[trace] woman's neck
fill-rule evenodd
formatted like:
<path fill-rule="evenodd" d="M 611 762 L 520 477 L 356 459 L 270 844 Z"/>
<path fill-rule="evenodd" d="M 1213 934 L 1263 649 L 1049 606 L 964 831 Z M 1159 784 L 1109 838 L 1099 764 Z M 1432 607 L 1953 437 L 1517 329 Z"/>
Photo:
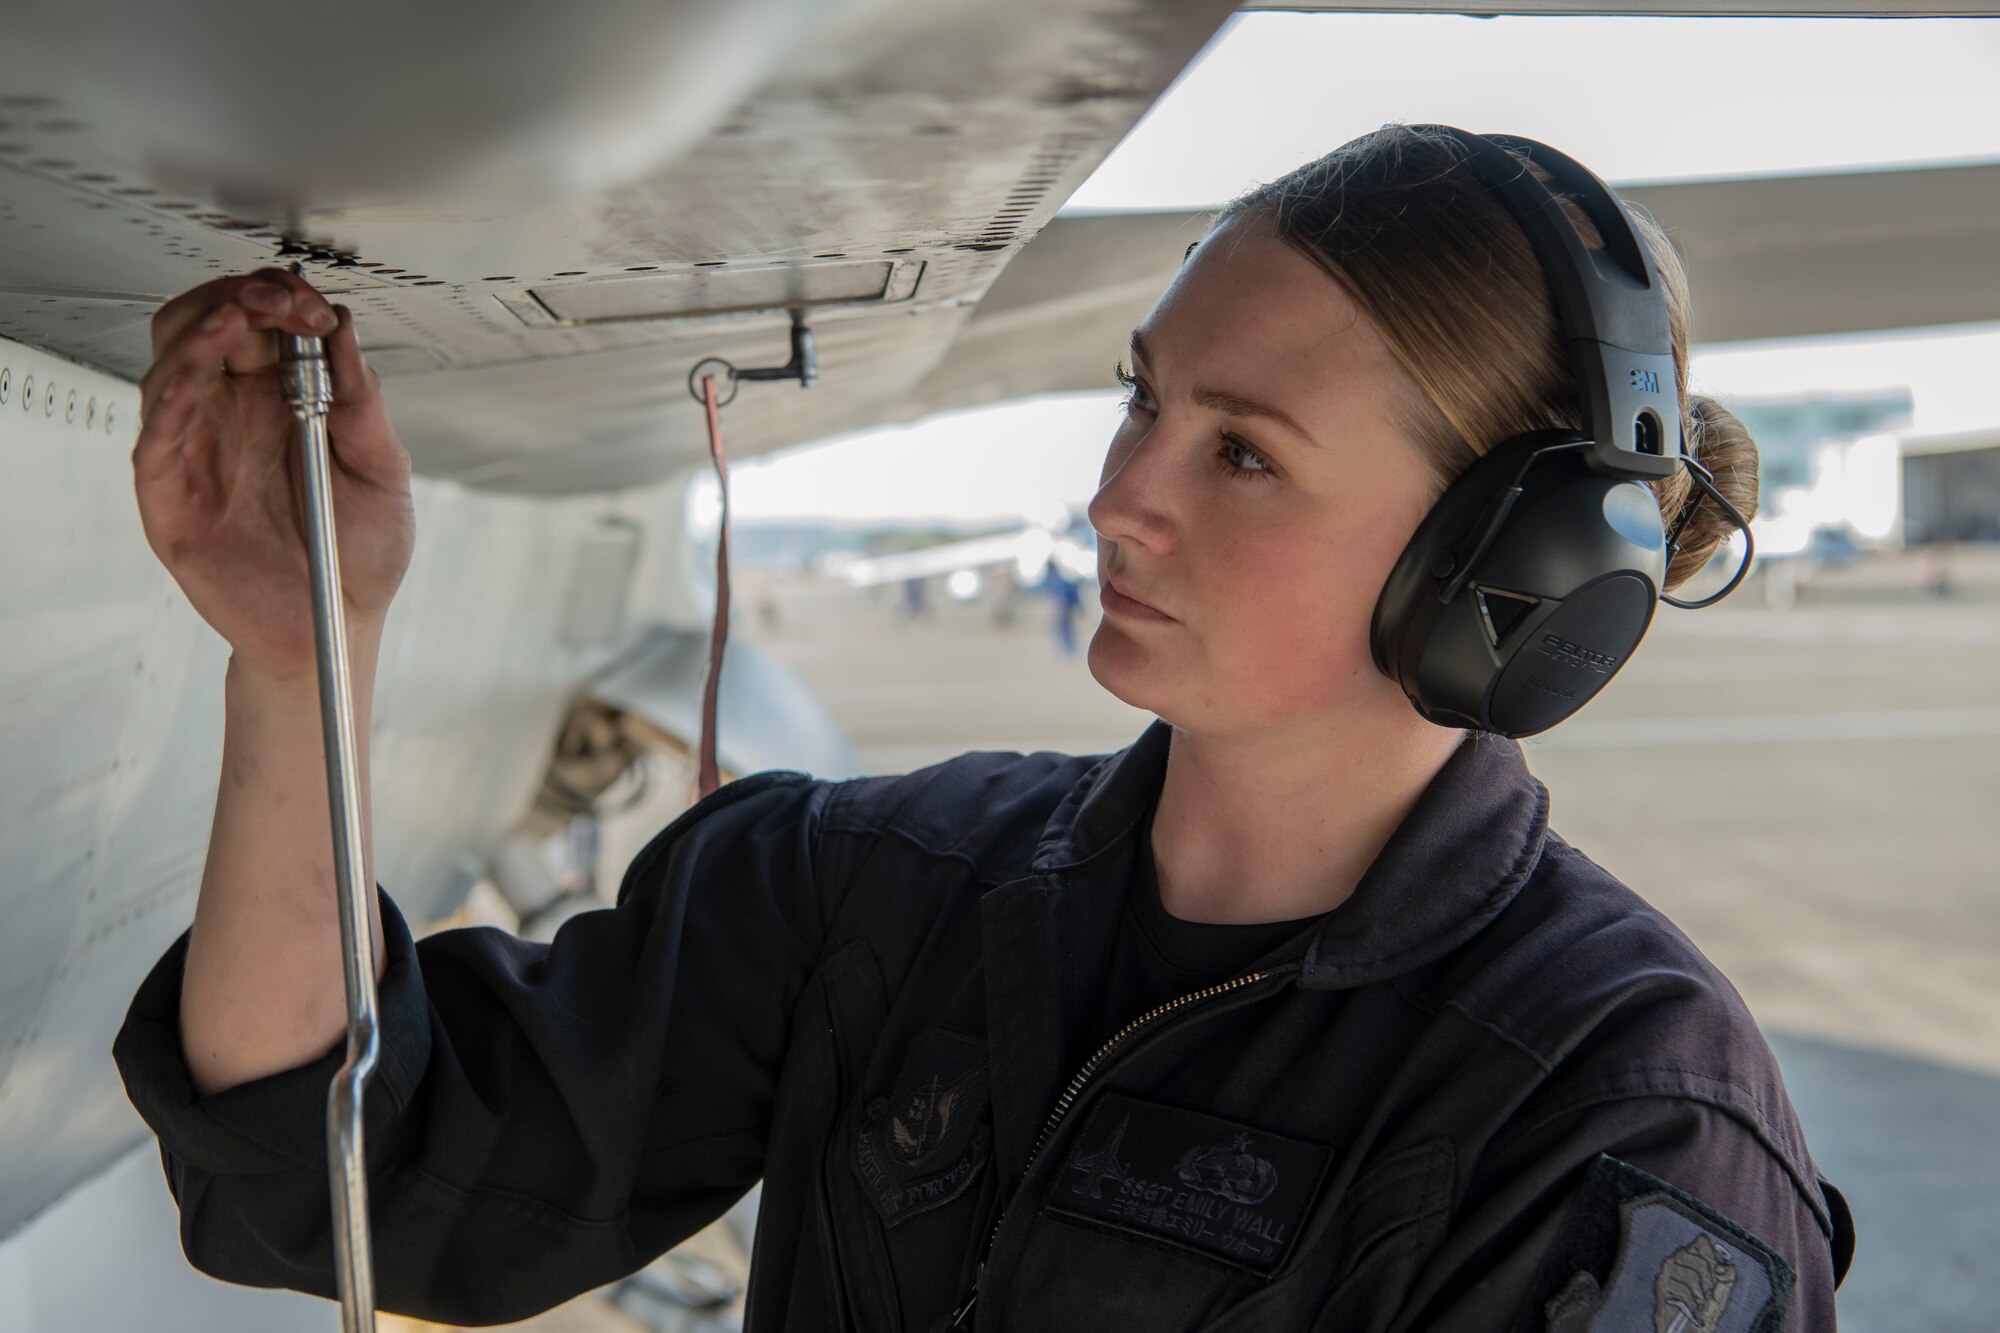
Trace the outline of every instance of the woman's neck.
<path fill-rule="evenodd" d="M 1309 917 L 1332 910 L 1347 899 L 1388 840 L 1463 738 L 1461 732 L 1431 725 L 1412 713 L 1405 718 L 1343 718 L 1324 726 L 1291 726 L 1249 736 L 1197 735 L 1175 728 L 1151 839 L 1163 906 L 1184 920 L 1217 924 L 1271 922 Z"/>

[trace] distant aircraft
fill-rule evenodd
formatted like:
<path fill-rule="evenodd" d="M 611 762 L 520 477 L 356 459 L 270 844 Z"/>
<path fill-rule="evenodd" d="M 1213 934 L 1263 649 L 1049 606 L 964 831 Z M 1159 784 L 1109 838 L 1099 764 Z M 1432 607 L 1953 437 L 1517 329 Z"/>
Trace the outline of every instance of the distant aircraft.
<path fill-rule="evenodd" d="M 1057 210 L 1232 13 L 1227 0 L 944 0 L 618 0 L 584 10 L 518 0 L 456 5 L 238 6 L 221 1 L 51 0 L 12 6 L 0 46 L 0 765 L 0 1328 L 276 1328 L 296 1317 L 186 1271 L 167 1236 L 124 1224 L 156 1213 L 161 1185 L 107 1054 L 135 983 L 191 917 L 218 773 L 223 650 L 149 553 L 136 519 L 129 458 L 151 315 L 163 300 L 210 277 L 290 260 L 355 314 L 415 464 L 420 546 L 389 625 L 372 734 L 378 872 L 415 922 L 448 915 L 479 877 L 506 881 L 524 911 L 548 907 L 522 842 L 550 825 L 535 797 L 591 709 L 634 720 L 628 745 L 691 743 L 711 591 L 684 522 L 686 488 L 707 457 L 688 372 L 704 356 L 756 368 L 784 360 L 794 309 L 818 338 L 818 384 L 744 383 L 723 417 L 738 455 L 1024 394 L 1094 386 L 1201 227 L 1197 213 L 1055 217 Z M 1630 190 L 1690 255 L 1705 341 L 2000 318 L 2000 289 L 1966 279 L 2000 250 L 2000 165 L 1641 186 Z M 749 645 L 734 646 L 726 670 L 721 744 L 727 765 L 852 772 L 853 754 L 807 691 Z M 1500 13 L 1995 14 L 1967 0 L 1352 2 L 1280 8 Z M 73 1192 L 58 1234 L 33 1219 Z"/>
<path fill-rule="evenodd" d="M 855 588 L 996 569 L 1010 571 L 1017 586 L 1032 586 L 1041 581 L 1052 564 L 1071 580 L 1096 579 L 1095 534 L 1075 531 L 1080 522 L 1068 522 L 1054 527 L 1034 523 L 1018 529 L 869 557 L 833 555 L 821 564 L 822 572 L 839 577 Z"/>

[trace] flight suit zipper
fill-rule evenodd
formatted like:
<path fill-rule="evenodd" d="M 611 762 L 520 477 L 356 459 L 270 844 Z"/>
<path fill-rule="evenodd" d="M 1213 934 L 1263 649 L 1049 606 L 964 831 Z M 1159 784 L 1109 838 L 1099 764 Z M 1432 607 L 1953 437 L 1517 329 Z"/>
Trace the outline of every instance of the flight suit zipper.
<path fill-rule="evenodd" d="M 1131 1020 L 1094 1052 L 1073 1077 L 1054 1106 L 1028 1156 L 1022 1174 L 1023 1188 L 1040 1156 L 1086 1085 L 1100 1072 L 1114 1052 L 1130 1038 L 1172 1014 L 1284 972 L 1297 970 L 1296 964 L 1255 971 L 1182 995 Z M 1002 1210 L 990 1232 L 969 1293 L 953 1311 L 942 1333 L 960 1333 L 972 1327 L 970 1322 L 985 1276 L 986 1266 L 1012 1203 Z"/>

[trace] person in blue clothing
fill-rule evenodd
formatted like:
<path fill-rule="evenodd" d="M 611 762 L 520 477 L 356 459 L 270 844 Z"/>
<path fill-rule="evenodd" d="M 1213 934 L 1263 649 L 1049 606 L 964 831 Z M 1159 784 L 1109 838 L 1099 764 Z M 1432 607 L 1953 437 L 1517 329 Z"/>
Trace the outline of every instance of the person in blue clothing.
<path fill-rule="evenodd" d="M 1114 756 L 970 754 L 915 774 L 835 782 L 770 772 L 729 784 L 661 832 L 629 868 L 615 909 L 576 916 L 545 946 L 475 929 L 413 937 L 386 891 L 376 901 L 384 1059 L 366 1109 L 378 1290 L 383 1306 L 451 1324 L 515 1320 L 633 1270 L 764 1182 L 747 1323 L 750 1330 L 1207 1330 L 1211 1333 L 1824 1333 L 1853 1250 L 1852 1218 L 1811 1157 L 1770 1049 L 1730 982 L 1656 909 L 1552 831 L 1548 797 L 1511 739 L 1428 721 L 1372 659 L 1370 621 L 1391 570 L 1440 495 L 1499 440 L 1579 422 L 1580 396 L 1546 272 L 1451 133 L 1389 126 L 1225 207 L 1130 341 L 1125 403 L 1092 504 L 1104 609 L 1087 661 L 1106 690 L 1162 719 Z M 383 618 L 411 553 L 410 469 L 346 316 L 297 279 L 273 271 L 198 287 L 160 312 L 134 473 L 148 538 L 202 615 L 232 644 L 221 789 L 195 922 L 139 989 L 116 1051 L 132 1099 L 159 1135 L 191 1260 L 232 1281 L 331 1289 L 322 1104 L 344 1024 L 307 598 L 271 329 L 332 334 L 336 487 L 363 736 Z M 1733 414 L 1686 389 L 1687 301 L 1680 265 L 1657 227 L 1632 220 L 1664 283 L 1674 371 L 1659 376 L 1696 455 L 1738 511 L 1755 512 L 1756 448 Z M 1679 533 L 1665 588 L 1699 570 L 1732 526 L 1677 473 L 1636 497 Z M 1603 242 L 1566 206 L 1582 244 Z"/>
<path fill-rule="evenodd" d="M 913 621 L 925 618 L 928 613 L 928 591 L 927 580 L 922 577 L 909 577 L 902 580 L 900 609 L 904 617 Z"/>
<path fill-rule="evenodd" d="M 1053 625 L 1057 649 L 1064 657 L 1073 657 L 1076 652 L 1076 620 L 1081 608 L 1080 582 L 1070 576 L 1052 559 L 1045 568 L 1044 585 L 1051 601 Z"/>

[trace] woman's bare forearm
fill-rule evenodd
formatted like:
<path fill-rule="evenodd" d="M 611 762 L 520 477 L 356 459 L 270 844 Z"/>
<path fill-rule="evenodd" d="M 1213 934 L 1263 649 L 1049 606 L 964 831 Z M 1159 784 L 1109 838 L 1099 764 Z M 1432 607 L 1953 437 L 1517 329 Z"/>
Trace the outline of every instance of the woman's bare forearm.
<path fill-rule="evenodd" d="M 207 1095 L 318 1059 L 343 1041 L 346 1007 L 321 719 L 315 675 L 275 677 L 232 659 L 225 684 L 225 739 L 216 811 L 187 959 L 180 1009 L 183 1050 L 198 1094 Z M 366 884 L 374 884 L 368 760 L 372 694 L 379 633 L 350 632 Z M 368 906 L 378 980 L 383 966 L 381 913 L 371 891 Z"/>

